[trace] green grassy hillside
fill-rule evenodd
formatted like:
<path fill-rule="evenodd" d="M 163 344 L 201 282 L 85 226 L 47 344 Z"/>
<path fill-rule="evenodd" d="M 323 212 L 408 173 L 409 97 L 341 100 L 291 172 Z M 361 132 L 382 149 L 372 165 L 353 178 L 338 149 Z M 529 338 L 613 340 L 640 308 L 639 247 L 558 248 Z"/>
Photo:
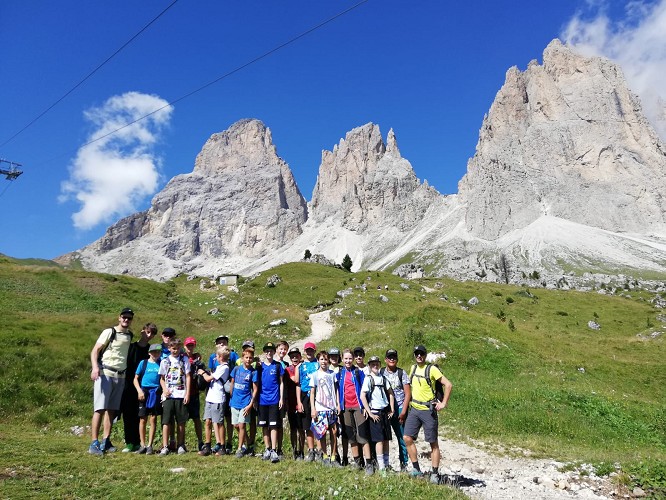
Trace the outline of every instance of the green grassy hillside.
<path fill-rule="evenodd" d="M 434 279 L 407 281 L 386 273 L 345 271 L 313 264 L 286 264 L 251 279 L 241 279 L 237 293 L 221 287 L 200 286 L 201 280 L 180 277 L 165 283 L 65 269 L 36 261 L 20 261 L 0 258 L 0 311 L 5 320 L 0 332 L 0 423 L 1 441 L 13 440 L 13 450 L 22 448 L 21 436 L 7 433 L 8 425 L 23 429 L 27 440 L 39 439 L 33 432 L 64 432 L 74 425 L 88 425 L 92 409 L 89 353 L 101 329 L 115 324 L 119 309 L 129 305 L 136 311 L 134 330 L 138 332 L 145 321 L 175 328 L 181 337 L 195 336 L 204 357 L 212 351 L 214 339 L 221 331 L 230 335 L 232 347 L 238 348 L 245 337 L 257 342 L 300 339 L 309 334 L 308 314 L 318 307 L 332 308 L 337 330 L 321 347 L 364 345 L 368 354 L 382 355 L 389 346 L 398 349 L 402 367 L 410 366 L 412 345 L 423 342 L 431 351 L 447 353 L 440 366 L 454 385 L 451 403 L 440 419 L 447 435 L 459 439 L 478 439 L 504 449 L 515 447 L 564 460 L 624 464 L 626 469 L 642 467 L 644 476 L 666 486 L 666 375 L 663 312 L 649 303 L 655 294 L 644 290 L 624 297 Z M 82 457 L 88 438 L 61 438 L 62 446 L 71 448 L 73 457 Z M 283 280 L 272 288 L 266 287 L 266 279 L 276 273 Z M 271 328 L 270 321 L 286 318 L 287 324 Z M 336 298 L 336 291 L 352 289 L 344 299 Z M 592 319 L 602 326 L 599 331 L 587 327 Z M 478 297 L 478 305 L 467 305 L 470 298 Z M 0 463 L 10 458 L 0 450 Z"/>

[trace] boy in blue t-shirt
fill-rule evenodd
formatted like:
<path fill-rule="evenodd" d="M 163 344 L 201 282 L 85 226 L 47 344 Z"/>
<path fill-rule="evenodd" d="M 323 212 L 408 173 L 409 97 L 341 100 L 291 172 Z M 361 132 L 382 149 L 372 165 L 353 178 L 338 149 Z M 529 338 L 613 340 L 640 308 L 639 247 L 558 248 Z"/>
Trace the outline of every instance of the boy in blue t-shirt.
<path fill-rule="evenodd" d="M 263 349 L 265 360 L 260 363 L 258 367 L 260 387 L 259 398 L 259 412 L 258 425 L 262 427 L 265 450 L 262 458 L 273 463 L 279 463 L 279 457 L 277 452 L 278 444 L 278 429 L 282 428 L 282 418 L 281 411 L 284 399 L 284 388 L 283 384 L 284 368 L 281 363 L 273 359 L 276 351 L 274 343 L 268 342 Z"/>
<path fill-rule="evenodd" d="M 153 453 L 153 445 L 157 421 L 157 415 L 161 414 L 161 405 L 159 393 L 160 387 L 160 377 L 159 372 L 162 349 L 161 344 L 152 344 L 149 348 L 149 359 L 140 362 L 137 368 L 133 383 L 138 395 L 139 405 L 138 410 L 139 424 L 140 448 L 134 453 L 152 455 Z M 148 420 L 150 420 L 149 440 L 146 443 L 146 425 Z"/>
<path fill-rule="evenodd" d="M 306 432 L 306 437 L 308 449 L 308 454 L 305 458 L 306 463 L 315 461 L 314 438 L 310 425 L 312 417 L 310 399 L 310 376 L 319 369 L 319 364 L 315 357 L 316 347 L 314 343 L 308 342 L 304 347 L 306 357 L 299 367 L 297 373 L 297 386 L 296 390 L 297 404 L 297 410 L 301 417 L 301 423 L 302 427 Z"/>
<path fill-rule="evenodd" d="M 232 418 L 232 425 L 238 430 L 238 449 L 236 455 L 237 459 L 243 457 L 247 451 L 245 444 L 246 438 L 246 426 L 250 421 L 252 407 L 257 398 L 258 389 L 257 382 L 257 371 L 251 366 L 254 358 L 254 349 L 250 348 L 245 348 L 241 358 L 242 364 L 233 368 L 231 375 L 231 398 L 230 403 Z"/>

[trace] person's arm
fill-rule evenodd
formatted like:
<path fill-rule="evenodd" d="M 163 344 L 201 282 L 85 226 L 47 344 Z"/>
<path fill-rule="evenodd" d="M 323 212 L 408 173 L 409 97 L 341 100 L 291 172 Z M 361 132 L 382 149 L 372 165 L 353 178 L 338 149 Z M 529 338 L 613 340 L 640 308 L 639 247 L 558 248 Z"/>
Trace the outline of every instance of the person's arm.
<path fill-rule="evenodd" d="M 160 375 L 160 385 L 162 389 L 163 400 L 167 399 L 171 394 L 166 383 L 165 377 L 164 375 Z"/>
<path fill-rule="evenodd" d="M 296 407 L 298 413 L 303 413 L 304 409 L 301 400 L 300 374 L 300 364 L 294 371 L 294 376 L 293 380 L 296 385 L 296 398 L 297 402 Z"/>
<path fill-rule="evenodd" d="M 444 399 L 440 402 L 438 401 L 436 405 L 436 410 L 438 411 L 442 409 L 447 407 L 450 396 L 452 389 L 452 384 L 443 374 L 440 380 L 444 388 Z"/>
<path fill-rule="evenodd" d="M 190 397 L 192 385 L 192 376 L 191 371 L 187 365 L 186 367 L 186 384 L 185 395 L 183 401 L 184 404 L 188 404 L 190 400 Z"/>
<path fill-rule="evenodd" d="M 251 398 L 249 403 L 243 410 L 243 416 L 247 416 L 251 410 L 253 406 L 257 396 L 258 392 L 258 386 L 256 382 L 252 382 L 252 393 Z"/>
<path fill-rule="evenodd" d="M 366 415 L 374 421 L 377 422 L 379 419 L 379 415 L 376 415 L 371 412 L 369 403 L 367 399 L 367 394 L 365 390 L 365 384 L 364 384 L 361 389 L 360 397 L 364 407 Z"/>
<path fill-rule="evenodd" d="M 388 417 L 391 418 L 395 412 L 395 399 L 393 391 L 391 388 L 388 388 L 387 393 L 389 397 L 389 409 L 390 411 Z"/>
<path fill-rule="evenodd" d="M 282 375 L 278 377 L 279 379 L 279 409 L 282 409 L 284 402 L 284 385 L 283 381 L 284 377 L 284 372 Z"/>
<path fill-rule="evenodd" d="M 310 379 L 310 388 L 311 386 L 310 395 L 310 404 L 312 420 L 314 421 L 316 419 L 315 402 L 317 393 L 317 389 L 315 375 L 313 372 Z"/>
<path fill-rule="evenodd" d="M 400 414 L 398 418 L 400 423 L 404 424 L 409 408 L 409 404 L 411 400 L 411 384 L 407 383 L 403 383 L 403 388 L 405 396 L 402 409 Z"/>
<path fill-rule="evenodd" d="M 137 374 L 136 374 L 133 381 L 133 384 L 136 389 L 139 401 L 144 401 L 145 399 L 145 395 L 140 385 L 139 379 L 139 375 Z"/>
<path fill-rule="evenodd" d="M 92 369 L 91 372 L 91 380 L 95 381 L 99 376 L 100 368 L 98 364 L 98 361 L 100 353 L 105 346 L 100 343 L 96 343 L 91 352 L 90 356 Z"/>

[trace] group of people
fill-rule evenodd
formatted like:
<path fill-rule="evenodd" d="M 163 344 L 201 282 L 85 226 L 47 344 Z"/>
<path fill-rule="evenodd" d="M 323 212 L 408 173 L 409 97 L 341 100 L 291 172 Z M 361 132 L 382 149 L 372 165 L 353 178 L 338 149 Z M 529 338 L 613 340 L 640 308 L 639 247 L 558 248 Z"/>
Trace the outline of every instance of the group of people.
<path fill-rule="evenodd" d="M 92 421 L 92 441 L 88 453 L 99 455 L 116 451 L 110 439 L 114 419 L 122 412 L 126 445 L 122 452 L 167 455 L 172 452 L 186 453 L 185 432 L 187 421 L 193 420 L 198 443 L 198 453 L 203 456 L 233 454 L 238 458 L 255 455 L 256 427 L 262 428 L 264 448 L 262 458 L 275 464 L 283 458 L 283 421 L 288 420 L 293 459 L 309 462 L 319 461 L 331 467 L 349 466 L 384 475 L 389 471 L 389 443 L 395 434 L 400 470 L 415 476 L 422 476 L 415 441 L 421 428 L 431 448 L 431 481 L 439 481 L 438 412 L 447 406 L 453 386 L 437 366 L 426 362 L 427 349 L 421 345 L 414 347 L 414 362 L 409 370 L 398 367 L 398 352 L 389 348 L 384 355 L 385 368 L 377 355 L 367 359 L 364 348 L 317 350 L 314 343 L 306 342 L 303 352 L 284 341 L 265 344 L 259 357 L 252 340 L 244 340 L 240 354 L 229 348 L 227 335 L 216 337 L 214 350 L 205 366 L 193 336 L 181 341 L 172 327 L 163 328 L 161 343 L 151 343 L 158 330 L 153 323 L 144 324 L 139 340 L 134 341 L 130 327 L 135 313 L 128 307 L 120 312 L 117 326 L 102 331 L 91 353 L 91 378 L 94 382 L 94 411 Z M 159 450 L 153 450 L 158 415 L 162 419 L 162 443 Z M 201 397 L 205 393 L 203 424 L 201 418 Z M 237 434 L 236 451 L 232 446 L 234 429 Z"/>

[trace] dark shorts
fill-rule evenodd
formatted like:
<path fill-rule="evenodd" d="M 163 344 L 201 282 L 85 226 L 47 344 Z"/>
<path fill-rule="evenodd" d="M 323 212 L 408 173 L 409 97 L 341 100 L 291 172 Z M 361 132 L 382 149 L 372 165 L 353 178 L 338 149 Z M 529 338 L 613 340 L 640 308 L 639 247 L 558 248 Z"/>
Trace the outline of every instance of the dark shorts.
<path fill-rule="evenodd" d="M 342 436 L 347 439 L 351 443 L 366 444 L 368 441 L 370 432 L 368 422 L 361 409 L 357 408 L 345 409 L 342 416 Z"/>
<path fill-rule="evenodd" d="M 436 411 L 430 410 L 421 410 L 410 407 L 404 426 L 404 435 L 409 436 L 416 440 L 419 431 L 423 426 L 425 442 L 432 443 L 437 442 L 438 436 L 438 416 Z"/>
<path fill-rule="evenodd" d="M 278 428 L 282 428 L 283 426 L 282 418 L 278 403 L 273 405 L 260 405 L 258 412 L 259 417 L 258 420 L 258 426 L 263 427 Z"/>
<path fill-rule="evenodd" d="M 162 404 L 163 411 L 162 420 L 163 425 L 172 422 L 174 418 L 178 424 L 185 424 L 189 418 L 188 410 L 182 399 L 167 399 Z"/>
<path fill-rule="evenodd" d="M 312 419 L 310 403 L 310 398 L 308 394 L 301 392 L 301 402 L 303 406 L 304 412 L 302 413 L 296 413 L 300 419 L 301 428 L 309 431 Z"/>
<path fill-rule="evenodd" d="M 391 431 L 387 408 L 378 412 L 373 411 L 372 413 L 380 417 L 376 423 L 372 418 L 368 418 L 368 422 L 370 434 L 370 440 L 373 442 L 377 442 L 386 441 L 391 439 Z"/>
<path fill-rule="evenodd" d="M 191 398 L 189 402 L 186 406 L 188 411 L 189 419 L 197 420 L 200 419 L 200 402 L 199 393 L 197 395 Z"/>
<path fill-rule="evenodd" d="M 301 414 L 298 413 L 294 411 L 295 412 L 288 412 L 287 415 L 288 420 L 290 429 L 302 430 L 303 429 L 302 424 Z"/>
<path fill-rule="evenodd" d="M 159 400 L 156 403 L 152 408 L 148 409 L 146 406 L 146 400 L 142 401 L 139 401 L 138 412 L 138 418 L 145 418 L 150 415 L 154 415 L 154 416 L 162 414 L 162 406 Z"/>

